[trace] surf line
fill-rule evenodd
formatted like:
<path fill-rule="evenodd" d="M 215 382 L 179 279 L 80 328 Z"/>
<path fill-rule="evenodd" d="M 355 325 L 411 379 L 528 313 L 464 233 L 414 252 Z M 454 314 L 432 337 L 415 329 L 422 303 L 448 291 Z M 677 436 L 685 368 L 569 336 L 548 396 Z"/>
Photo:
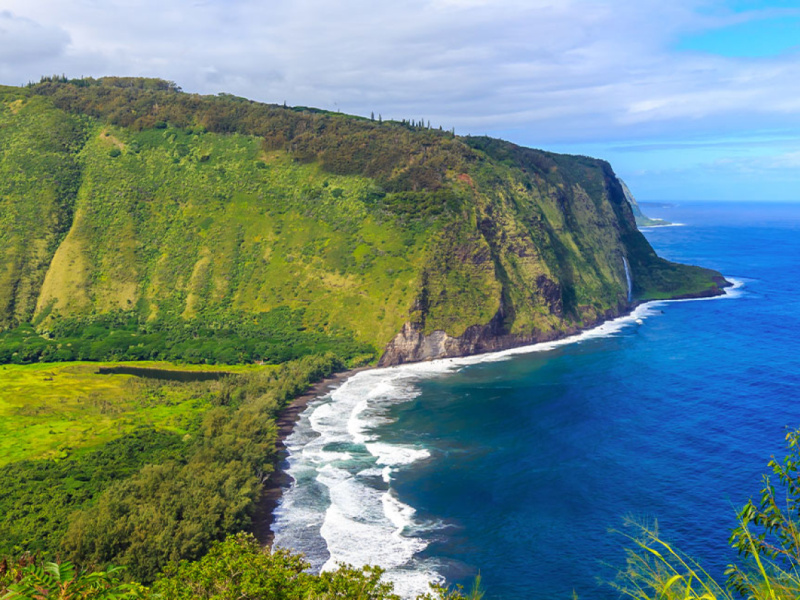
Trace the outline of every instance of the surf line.
<path fill-rule="evenodd" d="M 340 563 L 348 563 L 357 567 L 369 564 L 381 566 L 400 596 L 410 598 L 427 591 L 429 582 L 445 582 L 434 559 L 418 557 L 428 544 L 428 536 L 443 524 L 419 518 L 414 508 L 398 498 L 392 486 L 395 472 L 430 459 L 430 452 L 424 447 L 381 440 L 373 430 L 390 423 L 389 410 L 392 406 L 413 400 L 420 394 L 417 384 L 421 380 L 456 372 L 470 365 L 505 360 L 514 355 L 548 351 L 561 346 L 614 335 L 633 323 L 640 324 L 648 317 L 659 314 L 658 307 L 668 303 L 733 298 L 739 296 L 744 282 L 728 277 L 732 284 L 720 297 L 649 301 L 641 304 L 628 314 L 569 337 L 491 353 L 365 370 L 349 377 L 337 388 L 310 402 L 285 442 L 288 455 L 285 471 L 292 481 L 284 491 L 274 514 L 275 545 L 304 553 L 314 570 L 330 570 Z"/>

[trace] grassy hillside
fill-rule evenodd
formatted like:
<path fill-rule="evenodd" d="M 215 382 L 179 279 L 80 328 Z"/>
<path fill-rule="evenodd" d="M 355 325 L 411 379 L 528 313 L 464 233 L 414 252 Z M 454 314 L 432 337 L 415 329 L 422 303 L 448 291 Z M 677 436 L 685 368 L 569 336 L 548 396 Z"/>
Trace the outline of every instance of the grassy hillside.
<path fill-rule="evenodd" d="M 85 142 L 87 133 L 87 119 L 63 113 L 45 99 L 34 97 L 16 88 L 0 88 L 0 145 L 3 149 L 0 159 L 0 285 L 0 321 L 8 325 L 28 321 L 33 317 L 37 299 L 54 254 L 70 227 L 81 177 L 81 169 L 78 156 Z"/>
<path fill-rule="evenodd" d="M 0 88 L 0 169 L 1 326 L 9 333 L 0 339 L 0 360 L 169 359 L 232 363 L 262 359 L 277 362 L 332 348 L 352 363 L 373 360 L 407 321 L 428 333 L 439 330 L 458 337 L 471 326 L 495 322 L 504 334 L 552 336 L 621 312 L 628 305 L 623 256 L 630 260 L 637 299 L 715 292 L 713 273 L 667 263 L 657 257 L 637 230 L 622 188 L 607 162 L 530 150 L 488 138 L 459 138 L 412 123 L 383 123 L 320 111 L 261 104 L 226 95 L 207 97 L 185 94 L 161 80 L 106 78 L 102 80 L 46 81 L 25 89 Z"/>

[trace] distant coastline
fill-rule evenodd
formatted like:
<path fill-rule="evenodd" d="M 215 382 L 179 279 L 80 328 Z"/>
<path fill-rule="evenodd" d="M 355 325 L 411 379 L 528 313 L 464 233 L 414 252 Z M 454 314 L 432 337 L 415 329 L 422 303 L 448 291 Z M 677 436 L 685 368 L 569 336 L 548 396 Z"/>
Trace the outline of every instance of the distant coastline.
<path fill-rule="evenodd" d="M 637 228 L 641 229 L 654 229 L 670 227 L 680 227 L 686 225 L 683 223 L 675 223 L 663 221 L 665 222 L 658 224 L 646 225 L 642 225 Z M 657 219 L 660 220 L 662 219 Z"/>

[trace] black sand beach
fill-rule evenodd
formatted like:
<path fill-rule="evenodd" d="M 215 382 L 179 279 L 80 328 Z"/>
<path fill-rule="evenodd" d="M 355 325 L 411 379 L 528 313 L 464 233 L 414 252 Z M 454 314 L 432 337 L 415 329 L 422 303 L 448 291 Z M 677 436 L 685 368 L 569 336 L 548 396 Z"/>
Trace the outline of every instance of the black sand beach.
<path fill-rule="evenodd" d="M 287 453 L 284 441 L 291 434 L 300 415 L 307 407 L 310 402 L 327 394 L 332 390 L 338 387 L 347 379 L 353 375 L 371 367 L 362 367 L 338 373 L 317 383 L 309 388 L 306 393 L 296 398 L 286 407 L 282 410 L 277 419 L 278 435 L 276 445 L 279 457 L 274 471 L 264 484 L 260 501 L 253 519 L 253 532 L 262 545 L 271 547 L 274 536 L 272 529 L 274 511 L 281 497 L 283 489 L 291 483 L 292 479 L 284 470 Z"/>

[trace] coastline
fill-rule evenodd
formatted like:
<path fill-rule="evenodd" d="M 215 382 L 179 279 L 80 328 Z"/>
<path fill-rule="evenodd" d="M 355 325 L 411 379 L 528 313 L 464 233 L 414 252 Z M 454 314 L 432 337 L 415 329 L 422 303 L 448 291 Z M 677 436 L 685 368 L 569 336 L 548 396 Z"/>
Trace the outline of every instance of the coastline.
<path fill-rule="evenodd" d="M 253 518 L 253 533 L 262 546 L 271 548 L 274 538 L 272 527 L 274 520 L 274 512 L 283 494 L 283 490 L 291 484 L 293 478 L 286 472 L 285 463 L 288 453 L 284 441 L 292 433 L 300 415 L 313 400 L 324 396 L 357 373 L 376 368 L 387 368 L 398 367 L 402 365 L 388 365 L 384 367 L 361 367 L 337 373 L 310 386 L 306 392 L 292 400 L 279 414 L 276 420 L 278 431 L 276 446 L 278 454 L 275 469 L 264 483 L 261 496 Z M 715 299 L 729 296 L 729 292 L 741 287 L 742 283 L 735 279 L 722 278 L 725 283 L 718 288 L 717 293 L 688 294 L 667 299 L 646 300 L 633 303 L 625 313 L 608 318 L 581 329 L 567 332 L 558 338 L 511 345 L 507 347 L 454 357 L 442 357 L 431 360 L 445 360 L 474 358 L 494 354 L 499 357 L 508 354 L 524 353 L 533 351 L 532 347 L 550 343 L 570 343 L 582 334 L 594 330 L 619 319 L 632 318 L 637 310 L 651 304 Z M 405 366 L 415 364 L 410 362 L 401 364 Z M 414 362 L 432 362 L 430 360 Z"/>
<path fill-rule="evenodd" d="M 285 407 L 280 411 L 276 419 L 277 431 L 276 449 L 278 454 L 275 469 L 264 483 L 260 499 L 257 505 L 253 519 L 253 533 L 262 546 L 271 548 L 274 537 L 272 526 L 274 519 L 274 512 L 281 498 L 283 488 L 291 484 L 292 479 L 283 466 L 287 457 L 285 442 L 286 438 L 291 434 L 300 415 L 307 407 L 310 402 L 327 394 L 332 390 L 340 386 L 346 379 L 359 372 L 369 369 L 373 367 L 361 367 L 339 372 L 310 386 L 305 393 L 295 398 Z"/>
<path fill-rule="evenodd" d="M 426 334 L 419 324 L 409 321 L 404 324 L 401 330 L 387 344 L 377 366 L 381 368 L 441 359 L 460 358 L 498 352 L 566 339 L 601 326 L 605 323 L 627 316 L 639 306 L 652 301 L 664 301 L 721 297 L 732 284 L 721 275 L 715 275 L 713 279 L 716 286 L 695 292 L 675 295 L 669 298 L 640 300 L 608 309 L 594 320 L 580 325 L 570 325 L 561 330 L 545 332 L 535 331 L 528 333 L 507 333 L 500 327 L 497 314 L 489 323 L 469 326 L 461 336 L 453 337 L 441 329 Z"/>

